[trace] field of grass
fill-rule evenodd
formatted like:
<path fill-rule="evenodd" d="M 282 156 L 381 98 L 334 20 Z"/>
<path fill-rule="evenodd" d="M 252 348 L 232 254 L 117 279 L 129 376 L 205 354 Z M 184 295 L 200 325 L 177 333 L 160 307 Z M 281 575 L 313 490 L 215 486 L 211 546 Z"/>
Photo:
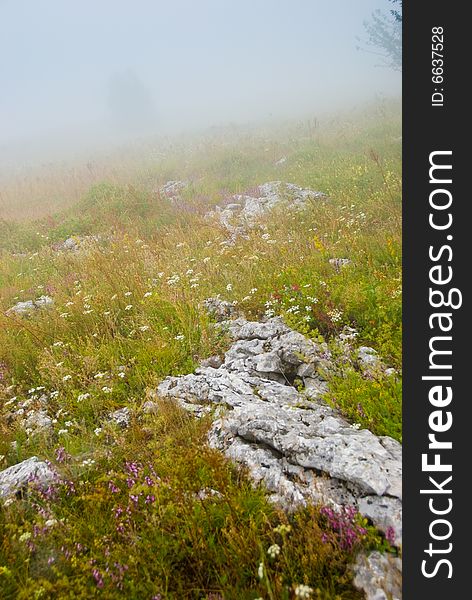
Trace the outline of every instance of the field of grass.
<path fill-rule="evenodd" d="M 379 434 L 401 439 L 401 118 L 397 103 L 383 103 L 361 113 L 316 122 L 286 124 L 273 130 L 229 131 L 167 145 L 156 153 L 146 148 L 112 162 L 58 172 L 56 185 L 52 174 L 8 182 L 1 196 L 6 217 L 0 222 L 1 256 L 0 279 L 0 470 L 33 455 L 52 461 L 62 475 L 62 482 L 47 492 L 39 490 L 1 506 L 0 589 L 1 598 L 196 598 L 219 599 L 362 598 L 352 586 L 348 566 L 359 547 L 385 547 L 389 544 L 355 513 L 332 514 L 322 507 L 309 507 L 288 517 L 267 501 L 263 488 L 254 489 L 245 475 L 204 443 L 210 420 L 195 421 L 170 403 L 161 401 L 159 414 L 144 416 L 125 431 L 107 421 L 109 412 L 127 406 L 139 410 L 165 375 L 191 373 L 202 358 L 225 351 L 229 342 L 201 308 L 202 299 L 217 295 L 236 304 L 249 317 L 280 314 L 290 326 L 311 337 L 323 337 L 329 344 L 346 324 L 358 330 L 358 343 L 374 347 L 387 365 L 399 370 L 394 379 L 378 375 L 365 380 L 355 370 L 332 376 L 326 400 L 341 410 L 347 418 Z M 302 212 L 276 210 L 264 220 L 264 233 L 258 228 L 232 246 L 224 245 L 225 231 L 205 215 L 209 209 L 231 195 L 277 179 L 325 192 L 330 200 L 313 203 Z M 54 298 L 54 306 L 25 318 L 5 313 L 13 304 L 46 294 Z M 46 406 L 54 421 L 52 433 L 35 434 L 22 423 L 30 410 Z M 156 190 L 172 178 L 192 182 L 174 204 Z M 56 245 L 70 236 L 97 236 L 79 252 L 58 251 Z M 329 258 L 349 258 L 350 264 L 336 271 Z M 200 490 L 218 490 L 202 499 Z"/>

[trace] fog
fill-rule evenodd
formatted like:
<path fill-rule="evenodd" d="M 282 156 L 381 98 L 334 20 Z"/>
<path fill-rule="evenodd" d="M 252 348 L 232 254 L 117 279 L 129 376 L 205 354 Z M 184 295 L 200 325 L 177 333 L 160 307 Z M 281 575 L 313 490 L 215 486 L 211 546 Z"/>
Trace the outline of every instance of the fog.
<path fill-rule="evenodd" d="M 5 0 L 0 1 L 0 160 L 30 161 L 34 155 L 44 158 L 58 152 L 66 154 L 119 141 L 151 135 L 166 135 L 210 126 L 313 115 L 324 111 L 350 107 L 378 96 L 399 96 L 402 75 L 379 65 L 380 59 L 374 54 L 355 49 L 365 34 L 363 24 L 375 9 L 390 10 L 391 4 L 386 0 Z"/>

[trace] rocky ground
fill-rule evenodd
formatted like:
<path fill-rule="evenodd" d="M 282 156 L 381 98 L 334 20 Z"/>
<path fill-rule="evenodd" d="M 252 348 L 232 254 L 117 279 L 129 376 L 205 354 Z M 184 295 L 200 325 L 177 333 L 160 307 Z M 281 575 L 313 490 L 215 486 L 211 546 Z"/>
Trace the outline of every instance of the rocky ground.
<path fill-rule="evenodd" d="M 278 317 L 262 322 L 250 322 L 241 317 L 222 321 L 220 326 L 228 329 L 234 341 L 224 358 L 212 357 L 192 375 L 165 378 L 157 390 L 158 396 L 175 399 L 182 407 L 198 416 L 214 410 L 217 415 L 209 436 L 210 444 L 224 452 L 229 458 L 247 467 L 254 481 L 263 483 L 272 495 L 273 500 L 290 510 L 308 501 L 330 505 L 338 509 L 342 506 L 354 506 L 384 533 L 399 548 L 402 542 L 402 446 L 395 440 L 386 436 L 379 437 L 346 421 L 332 408 L 319 400 L 328 387 L 324 377 L 329 370 L 340 368 L 340 362 L 356 360 L 367 376 L 369 369 L 385 369 L 374 350 L 366 347 L 355 349 L 344 338 L 342 359 L 334 359 L 326 345 L 317 343 L 290 329 Z M 374 571 L 360 562 L 356 565 L 357 583 L 366 593 L 369 599 L 388 599 L 388 592 L 398 597 L 401 563 L 369 555 L 366 562 L 375 564 Z M 233 312 L 229 304 L 211 298 L 207 304 L 217 318 L 224 319 Z M 371 583 L 375 572 L 376 584 Z"/>

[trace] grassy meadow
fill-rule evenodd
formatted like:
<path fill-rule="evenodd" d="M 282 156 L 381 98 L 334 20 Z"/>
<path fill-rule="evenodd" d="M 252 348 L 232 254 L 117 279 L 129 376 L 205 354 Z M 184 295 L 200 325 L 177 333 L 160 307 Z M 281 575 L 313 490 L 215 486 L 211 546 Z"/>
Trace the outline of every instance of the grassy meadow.
<path fill-rule="evenodd" d="M 312 338 L 322 337 L 330 344 L 346 324 L 358 330 L 357 344 L 371 346 L 399 376 L 363 378 L 354 368 L 330 377 L 327 400 L 353 423 L 401 440 L 401 119 L 398 102 L 383 102 L 363 112 L 256 129 L 218 131 L 139 148 L 72 167 L 51 167 L 4 181 L 0 199 L 0 470 L 34 455 L 52 462 L 62 479 L 48 490 L 32 489 L 28 495 L 0 505 L 0 598 L 48 598 L 225 599 L 362 599 L 353 586 L 348 565 L 360 547 L 391 550 L 387 541 L 357 514 L 312 506 L 287 516 L 268 501 L 263 489 L 252 487 L 247 475 L 205 444 L 211 418 L 196 421 L 171 403 L 154 398 L 157 385 L 165 376 L 191 373 L 203 358 L 226 351 L 230 342 L 204 311 L 201 301 L 214 295 L 233 302 L 248 318 L 281 315 L 290 326 Z M 326 192 L 329 199 L 292 212 L 276 208 L 250 235 L 225 246 L 226 232 L 205 213 L 229 197 L 275 179 Z M 159 412 L 134 418 L 126 431 L 107 420 L 109 412 L 130 406 L 138 416 L 144 403 L 151 398 L 159 402 Z M 26 317 L 5 313 L 12 305 L 44 295 L 52 296 L 55 305 Z M 24 424 L 29 411 L 46 408 L 54 423 L 51 432 L 36 433 Z M 158 189 L 170 179 L 191 182 L 174 203 Z M 77 252 L 58 249 L 61 242 L 70 237 L 92 236 Z M 348 258 L 351 262 L 341 269 L 333 269 L 330 258 Z M 217 490 L 201 499 L 201 490 Z"/>

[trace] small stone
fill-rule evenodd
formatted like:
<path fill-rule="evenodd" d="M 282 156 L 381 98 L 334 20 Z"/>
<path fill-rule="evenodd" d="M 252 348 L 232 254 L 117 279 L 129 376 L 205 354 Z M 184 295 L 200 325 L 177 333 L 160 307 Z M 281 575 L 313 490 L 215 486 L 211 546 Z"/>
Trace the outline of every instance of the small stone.
<path fill-rule="evenodd" d="M 124 407 L 113 412 L 109 414 L 109 421 L 113 422 L 123 429 L 129 427 L 130 423 L 131 415 L 130 411 L 128 407 Z"/>
<path fill-rule="evenodd" d="M 212 316 L 218 322 L 224 321 L 234 316 L 235 312 L 235 308 L 233 304 L 215 297 L 216 298 L 208 298 L 203 302 L 204 306 L 211 317 Z"/>
<path fill-rule="evenodd" d="M 142 410 L 144 414 L 150 414 L 154 415 L 158 413 L 159 411 L 159 405 L 155 402 L 151 400 L 147 400 L 143 405 Z"/>
<path fill-rule="evenodd" d="M 376 367 L 380 366 L 381 362 L 375 349 L 369 347 L 363 346 L 358 349 L 357 353 L 357 357 L 360 364 L 364 367 Z"/>
<path fill-rule="evenodd" d="M 25 421 L 25 428 L 33 430 L 33 433 L 44 433 L 49 432 L 52 428 L 52 420 L 44 409 L 36 411 L 32 411 L 28 416 Z"/>
<path fill-rule="evenodd" d="M 23 302 L 19 302 L 6 311 L 8 315 L 13 313 L 19 316 L 28 315 L 34 312 L 39 309 L 48 308 L 52 307 L 54 303 L 53 299 L 50 297 L 45 295 L 41 295 L 38 299 L 34 300 L 30 300 Z"/>

